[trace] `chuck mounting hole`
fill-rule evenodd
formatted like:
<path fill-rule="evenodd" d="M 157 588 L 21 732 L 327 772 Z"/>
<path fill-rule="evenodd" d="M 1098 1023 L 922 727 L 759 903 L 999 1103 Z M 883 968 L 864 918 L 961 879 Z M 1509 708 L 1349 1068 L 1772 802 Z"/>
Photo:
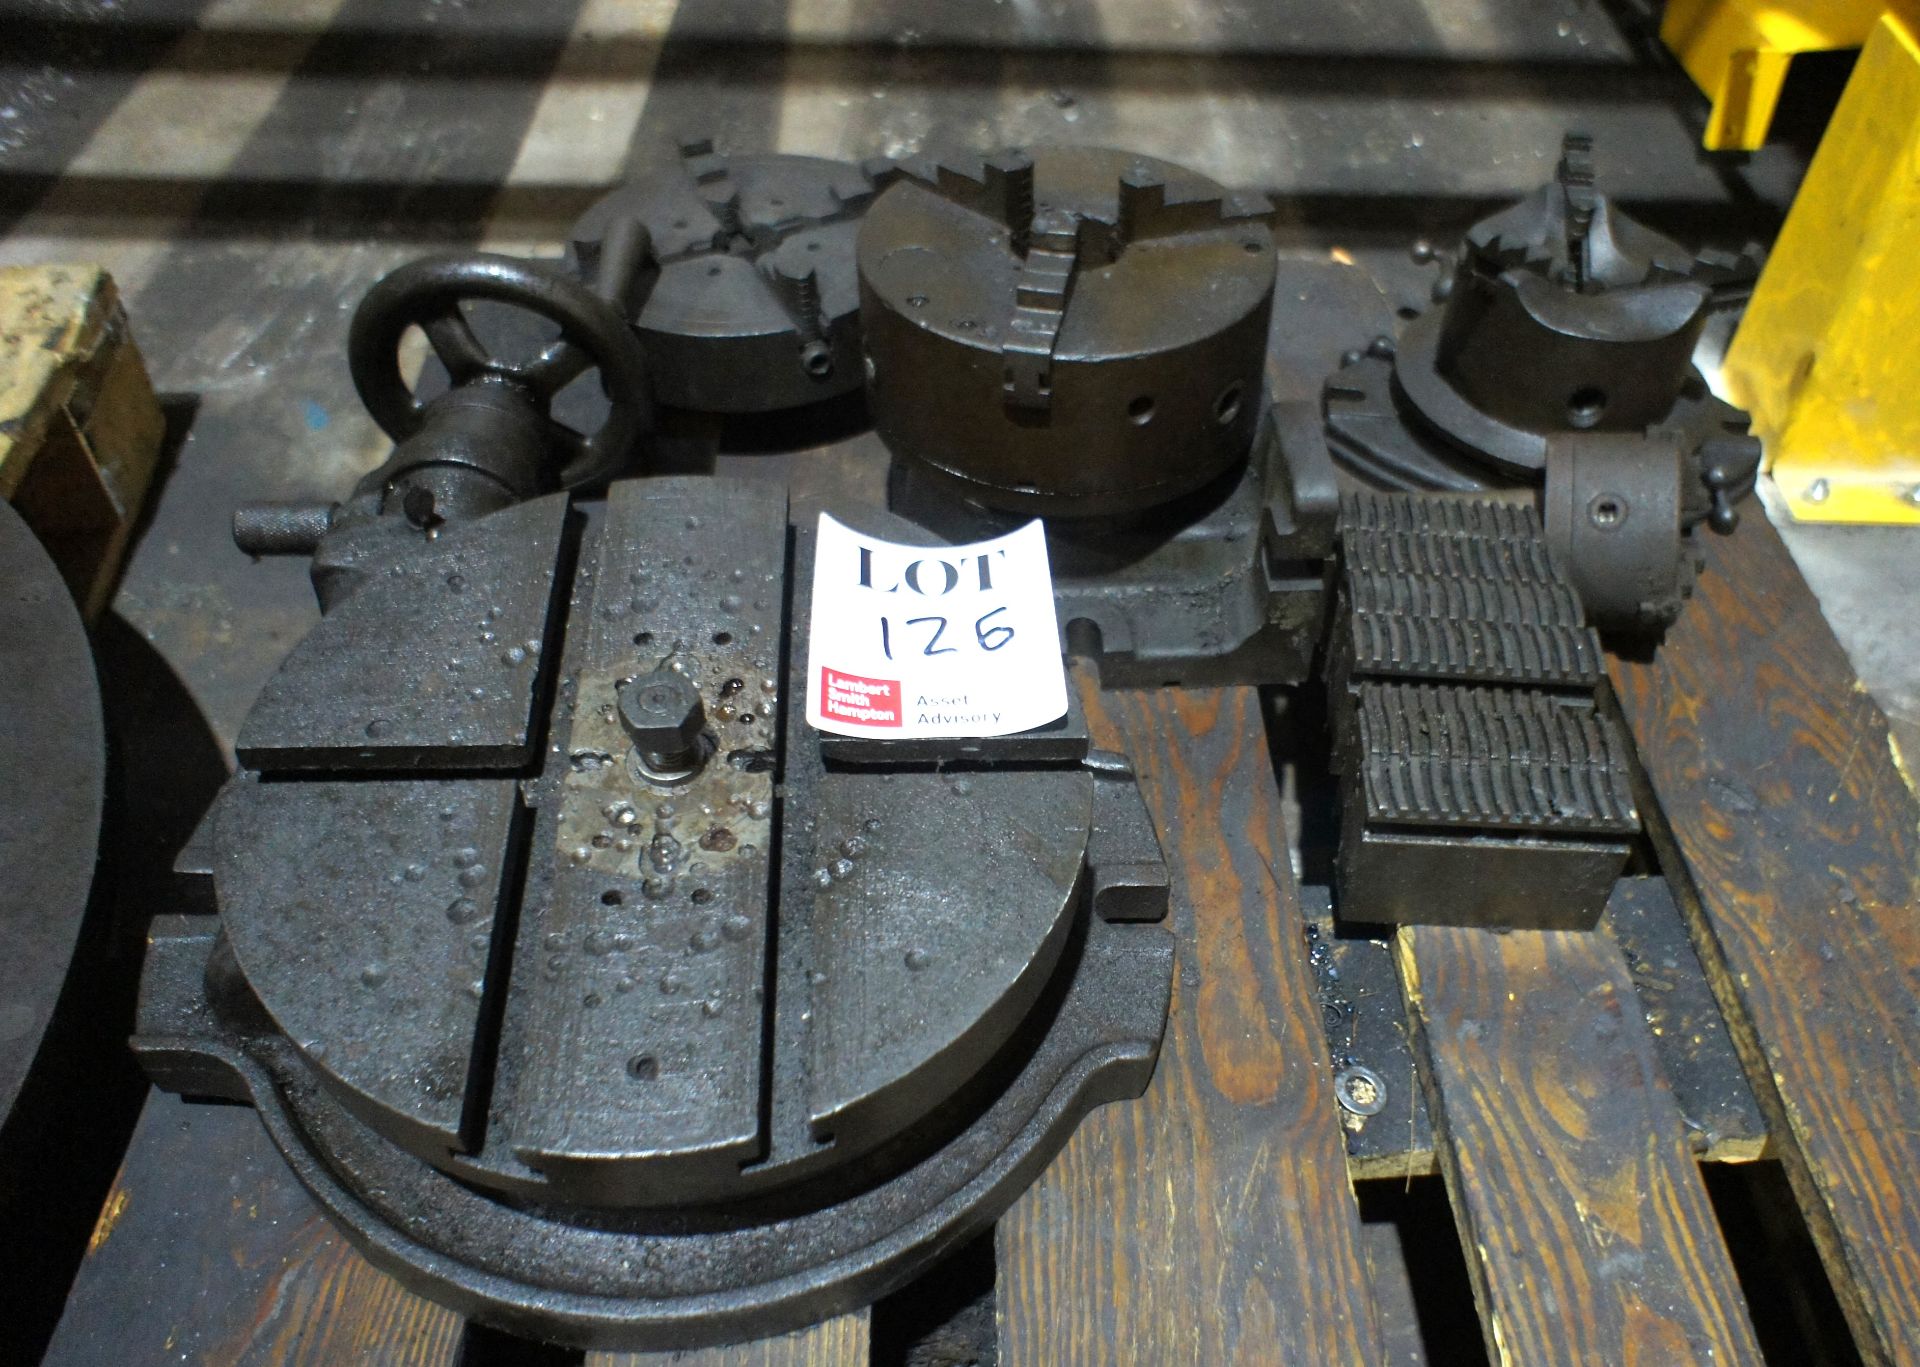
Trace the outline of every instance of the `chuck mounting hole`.
<path fill-rule="evenodd" d="M 716 263 L 708 266 L 706 273 L 709 277 L 716 277 L 722 274 L 722 267 Z"/>
<path fill-rule="evenodd" d="M 1223 426 L 1230 425 L 1239 414 L 1243 390 L 1242 383 L 1235 381 L 1224 388 L 1216 399 L 1213 408 L 1214 416 L 1217 423 Z"/>
<path fill-rule="evenodd" d="M 1152 420 L 1155 409 L 1155 400 L 1149 395 L 1140 395 L 1131 400 L 1127 406 L 1127 415 L 1134 424 L 1143 426 Z"/>
<path fill-rule="evenodd" d="M 725 631 L 714 633 L 711 639 L 714 644 L 723 646 L 731 643 L 733 639 L 732 633 Z"/>
<path fill-rule="evenodd" d="M 1567 404 L 1568 421 L 1576 428 L 1589 428 L 1598 423 L 1607 405 L 1607 396 L 1600 388 L 1584 387 L 1571 394 Z"/>
<path fill-rule="evenodd" d="M 1260 254 L 1263 250 L 1263 246 L 1259 241 L 1250 239 L 1242 242 L 1243 250 L 1249 254 Z"/>
<path fill-rule="evenodd" d="M 653 634 L 650 632 L 643 631 L 635 634 L 632 639 L 634 645 L 644 647 L 650 645 L 653 641 Z"/>
<path fill-rule="evenodd" d="M 659 1074 L 658 1060 L 650 1054 L 640 1054 L 629 1058 L 626 1069 L 632 1078 L 639 1081 L 651 1081 L 657 1078 Z"/>
<path fill-rule="evenodd" d="M 617 889 L 608 889 L 601 894 L 600 901 L 603 905 L 611 907 L 622 905 L 624 898 L 622 892 Z"/>
<path fill-rule="evenodd" d="M 1627 513 L 1627 504 L 1625 499 L 1617 493 L 1604 492 L 1594 496 L 1588 507 L 1588 515 L 1591 522 L 1596 528 L 1609 529 L 1615 527 L 1625 520 Z"/>

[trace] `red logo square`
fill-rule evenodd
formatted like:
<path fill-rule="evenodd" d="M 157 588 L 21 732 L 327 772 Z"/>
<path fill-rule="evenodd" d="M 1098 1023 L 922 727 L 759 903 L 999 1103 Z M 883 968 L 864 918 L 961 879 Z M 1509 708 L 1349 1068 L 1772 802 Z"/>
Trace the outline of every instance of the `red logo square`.
<path fill-rule="evenodd" d="M 878 727 L 898 727 L 902 725 L 901 684 L 896 680 L 878 680 L 839 672 L 829 667 L 821 667 L 820 712 L 822 716 L 863 726 Z"/>

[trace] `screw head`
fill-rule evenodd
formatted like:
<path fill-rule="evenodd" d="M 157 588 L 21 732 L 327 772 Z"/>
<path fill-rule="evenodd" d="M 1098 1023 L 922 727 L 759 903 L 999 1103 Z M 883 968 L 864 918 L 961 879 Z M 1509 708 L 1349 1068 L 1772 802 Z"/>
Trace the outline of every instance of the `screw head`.
<path fill-rule="evenodd" d="M 619 719 L 638 750 L 649 756 L 679 756 L 695 747 L 705 724 L 704 706 L 698 688 L 682 674 L 664 668 L 627 682 L 618 689 Z"/>
<path fill-rule="evenodd" d="M 803 369 L 808 375 L 818 379 L 824 379 L 831 375 L 834 369 L 834 359 L 830 345 L 823 340 L 815 340 L 805 344 L 800 350 L 800 362 Z"/>
<path fill-rule="evenodd" d="M 1335 1075 L 1335 1089 L 1336 1099 L 1341 1108 L 1356 1116 L 1365 1117 L 1377 1114 L 1385 1108 L 1387 1100 L 1387 1089 L 1384 1080 L 1371 1069 L 1359 1064 L 1350 1064 Z"/>
<path fill-rule="evenodd" d="M 1824 502 L 1829 495 L 1830 489 L 1827 479 L 1821 478 L 1813 481 L 1806 490 L 1806 497 L 1808 501 L 1816 503 Z"/>

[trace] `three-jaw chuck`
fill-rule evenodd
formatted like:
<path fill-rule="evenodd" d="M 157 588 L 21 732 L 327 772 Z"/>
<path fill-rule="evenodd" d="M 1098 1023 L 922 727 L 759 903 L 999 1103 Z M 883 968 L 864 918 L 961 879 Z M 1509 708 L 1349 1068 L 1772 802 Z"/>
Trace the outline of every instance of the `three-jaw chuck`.
<path fill-rule="evenodd" d="M 953 484 L 963 496 L 989 508 L 1072 518 L 1138 513 L 1197 490 L 1246 460 L 1261 411 L 1262 376 L 1274 281 L 1274 252 L 1265 199 L 1235 196 L 1212 181 L 1170 163 L 1110 150 L 1074 147 L 1002 152 L 973 163 L 907 165 L 868 211 L 860 231 L 858 252 L 870 404 L 876 428 L 891 450 Z"/>

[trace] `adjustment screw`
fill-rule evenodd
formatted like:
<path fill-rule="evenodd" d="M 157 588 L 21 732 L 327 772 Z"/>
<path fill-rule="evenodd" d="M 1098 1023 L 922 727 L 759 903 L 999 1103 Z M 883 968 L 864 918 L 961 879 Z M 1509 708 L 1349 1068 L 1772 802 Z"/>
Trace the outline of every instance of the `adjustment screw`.
<path fill-rule="evenodd" d="M 814 340 L 805 344 L 800 350 L 800 362 L 803 369 L 808 375 L 818 379 L 823 379 L 830 375 L 834 368 L 834 360 L 830 345 L 823 340 Z"/>
<path fill-rule="evenodd" d="M 698 764 L 700 737 L 705 725 L 704 707 L 698 688 L 685 675 L 661 668 L 631 681 L 618 688 L 618 710 L 621 723 L 649 768 L 665 773 L 688 772 Z"/>

